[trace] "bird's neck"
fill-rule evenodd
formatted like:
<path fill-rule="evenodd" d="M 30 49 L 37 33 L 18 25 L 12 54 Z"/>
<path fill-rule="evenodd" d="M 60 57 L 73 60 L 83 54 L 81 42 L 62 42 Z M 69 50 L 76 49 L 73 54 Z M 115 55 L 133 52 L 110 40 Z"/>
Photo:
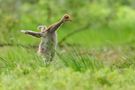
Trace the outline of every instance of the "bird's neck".
<path fill-rule="evenodd" d="M 63 19 L 62 19 L 58 21 L 59 26 L 60 25 L 64 23 Z"/>

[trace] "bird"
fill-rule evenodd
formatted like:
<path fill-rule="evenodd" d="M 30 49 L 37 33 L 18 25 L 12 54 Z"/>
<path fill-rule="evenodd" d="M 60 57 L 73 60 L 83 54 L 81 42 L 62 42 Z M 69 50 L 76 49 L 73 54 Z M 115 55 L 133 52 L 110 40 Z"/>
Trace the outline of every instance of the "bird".
<path fill-rule="evenodd" d="M 57 22 L 51 25 L 47 28 L 48 27 L 41 25 L 43 26 L 38 26 L 38 28 L 40 31 L 41 32 L 36 32 L 29 30 L 22 30 L 20 31 L 26 34 L 31 35 L 38 38 L 42 38 L 41 39 L 38 49 L 37 53 L 41 56 L 43 57 L 45 63 L 47 64 L 51 62 L 51 60 L 52 62 L 55 55 L 57 44 L 57 32 L 56 32 L 60 26 L 64 23 L 68 21 L 72 21 L 70 15 L 66 14 L 64 15 L 63 15 L 61 19 Z"/>

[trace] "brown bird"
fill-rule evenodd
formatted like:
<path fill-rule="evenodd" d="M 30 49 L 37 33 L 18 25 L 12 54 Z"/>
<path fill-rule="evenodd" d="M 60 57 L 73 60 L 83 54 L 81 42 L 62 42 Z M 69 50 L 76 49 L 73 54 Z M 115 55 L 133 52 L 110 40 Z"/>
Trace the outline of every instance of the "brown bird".
<path fill-rule="evenodd" d="M 67 14 L 66 14 L 56 23 L 51 25 L 47 28 L 46 26 L 39 26 L 38 29 L 42 30 L 39 32 L 35 32 L 28 30 L 24 30 L 20 31 L 23 32 L 23 33 L 31 35 L 35 37 L 41 38 L 41 42 L 40 42 L 38 50 L 38 54 L 40 54 L 45 60 L 44 59 L 45 63 L 50 63 L 52 61 L 55 54 L 55 52 L 57 44 L 57 35 L 56 30 L 64 23 L 68 21 L 71 21 L 71 19 L 69 15 Z"/>

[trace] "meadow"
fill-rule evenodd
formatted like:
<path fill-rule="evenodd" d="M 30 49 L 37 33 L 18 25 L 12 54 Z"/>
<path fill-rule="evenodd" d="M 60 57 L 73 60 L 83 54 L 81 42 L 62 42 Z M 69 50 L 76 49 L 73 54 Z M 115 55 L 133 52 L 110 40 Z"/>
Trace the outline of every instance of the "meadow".
<path fill-rule="evenodd" d="M 135 78 L 134 80 L 135 72 L 135 20 L 135 12 L 134 1 L 132 0 L 92 0 L 78 1 L 80 0 L 48 0 L 50 1 L 42 0 L 0 0 L 0 60 L 0 90 L 135 90 Z M 37 50 L 40 39 L 25 35 L 20 32 L 20 30 L 25 29 L 29 29 L 34 31 L 38 31 L 37 28 L 38 25 L 46 25 L 48 26 L 58 21 L 65 13 L 70 14 L 72 18 L 72 22 L 68 22 L 61 26 L 57 32 L 58 34 L 58 45 L 54 61 L 50 65 L 46 66 L 43 62 L 42 58 L 37 55 Z"/>

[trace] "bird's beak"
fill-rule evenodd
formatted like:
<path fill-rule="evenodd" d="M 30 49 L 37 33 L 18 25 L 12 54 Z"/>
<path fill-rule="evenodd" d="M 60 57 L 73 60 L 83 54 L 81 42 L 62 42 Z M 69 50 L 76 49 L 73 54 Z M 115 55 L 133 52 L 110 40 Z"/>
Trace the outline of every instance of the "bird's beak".
<path fill-rule="evenodd" d="M 67 20 L 70 21 L 72 21 L 72 19 Z"/>

